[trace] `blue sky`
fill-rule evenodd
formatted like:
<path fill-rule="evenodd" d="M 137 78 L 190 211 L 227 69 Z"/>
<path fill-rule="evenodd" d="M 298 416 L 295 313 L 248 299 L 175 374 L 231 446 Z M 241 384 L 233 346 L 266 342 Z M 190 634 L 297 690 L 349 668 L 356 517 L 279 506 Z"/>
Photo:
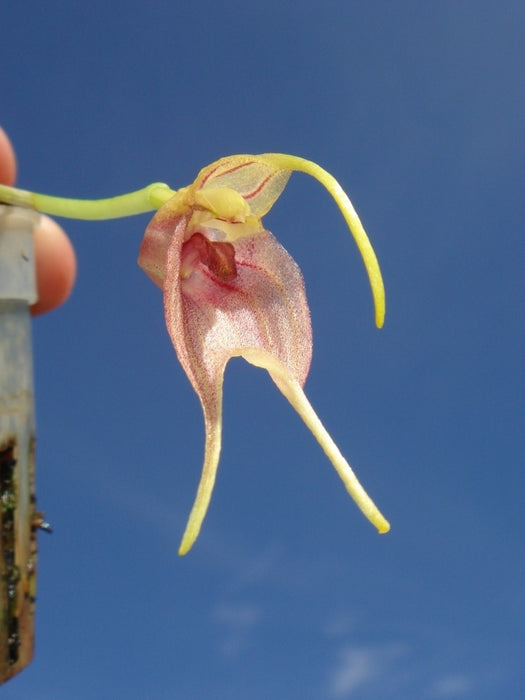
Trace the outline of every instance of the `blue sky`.
<path fill-rule="evenodd" d="M 283 151 L 314 159 L 335 174 L 349 193 L 377 250 L 387 286 L 387 318 L 383 331 L 375 330 L 370 294 L 358 253 L 332 200 L 315 182 L 296 174 L 265 222 L 303 269 L 312 316 L 315 352 L 306 391 L 319 415 L 391 523 L 391 533 L 380 537 L 360 515 L 314 440 L 263 372 L 237 359 L 228 366 L 225 385 L 224 445 L 217 486 L 201 537 L 187 558 L 176 554 L 202 465 L 203 429 L 199 404 L 174 354 L 164 326 L 161 295 L 135 264 L 148 215 L 104 223 L 64 222 L 78 252 L 79 280 L 67 306 L 34 322 L 38 433 L 38 499 L 56 533 L 40 537 L 36 659 L 31 666 L 1 689 L 2 697 L 59 700 L 101 698 L 288 698 L 482 699 L 522 697 L 524 632 L 523 473 L 523 318 L 524 8 L 521 2 L 231 2 L 30 2 L 8 3 L 2 12 L 0 121 L 18 148 L 20 187 L 65 196 L 106 197 L 162 180 L 176 188 L 190 183 L 202 166 L 228 153 Z"/>

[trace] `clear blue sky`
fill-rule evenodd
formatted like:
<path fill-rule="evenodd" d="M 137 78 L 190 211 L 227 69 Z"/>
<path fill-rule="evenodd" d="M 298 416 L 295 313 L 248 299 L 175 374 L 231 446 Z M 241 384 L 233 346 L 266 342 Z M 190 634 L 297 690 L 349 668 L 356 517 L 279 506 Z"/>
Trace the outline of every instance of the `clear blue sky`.
<path fill-rule="evenodd" d="M 524 5 L 520 2 L 288 2 L 30 2 L 6 3 L 0 16 L 1 122 L 18 149 L 20 187 L 66 196 L 110 196 L 162 180 L 177 188 L 190 183 L 201 166 L 230 153 L 284 151 L 315 159 L 339 177 L 361 215 L 382 264 L 387 290 L 387 317 L 384 330 L 375 330 L 370 294 L 361 262 L 334 203 L 315 182 L 296 174 L 265 222 L 303 268 L 313 321 L 314 357 L 306 390 L 320 416 L 393 526 L 390 534 L 379 537 L 354 506 L 317 444 L 263 372 L 235 359 L 226 372 L 224 446 L 215 494 L 201 537 L 187 558 L 176 554 L 202 465 L 203 429 L 199 404 L 174 354 L 164 326 L 161 295 L 135 263 L 147 216 L 105 223 L 64 222 L 78 253 L 80 275 L 68 305 L 34 323 L 38 434 L 38 498 L 56 534 L 40 537 L 36 656 L 33 665 L 0 690 L 3 699 L 76 700 L 335 698 L 402 700 L 523 698 L 524 626 L 523 478 L 524 338 Z"/>

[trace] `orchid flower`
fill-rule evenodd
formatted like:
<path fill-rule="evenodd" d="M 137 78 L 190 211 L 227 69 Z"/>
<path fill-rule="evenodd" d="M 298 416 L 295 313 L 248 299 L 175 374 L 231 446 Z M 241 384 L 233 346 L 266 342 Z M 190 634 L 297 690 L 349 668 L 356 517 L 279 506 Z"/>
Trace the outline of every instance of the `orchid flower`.
<path fill-rule="evenodd" d="M 298 157 L 280 154 L 227 156 L 204 168 L 191 185 L 174 192 L 165 184 L 156 183 L 137 192 L 106 200 L 89 201 L 60 199 L 0 186 L 0 200 L 32 207 L 51 214 L 81 218 L 109 218 L 158 209 L 146 230 L 138 260 L 139 265 L 163 292 L 167 328 L 179 360 L 200 400 L 204 416 L 205 432 L 204 463 L 195 501 L 178 552 L 186 555 L 198 536 L 211 499 L 221 450 L 223 376 L 229 358 L 241 356 L 251 364 L 266 369 L 277 387 L 288 400 L 314 435 L 359 507 L 382 534 L 391 527 L 361 486 L 354 473 L 314 411 L 303 391 L 312 356 L 312 333 L 302 274 L 294 260 L 263 225 L 261 218 L 268 212 L 282 192 L 293 170 L 310 174 L 326 187 L 337 203 L 360 250 L 369 278 L 375 305 L 376 326 L 381 327 L 384 319 L 384 288 L 377 259 L 361 223 L 350 201 L 336 180 L 317 164 Z"/>

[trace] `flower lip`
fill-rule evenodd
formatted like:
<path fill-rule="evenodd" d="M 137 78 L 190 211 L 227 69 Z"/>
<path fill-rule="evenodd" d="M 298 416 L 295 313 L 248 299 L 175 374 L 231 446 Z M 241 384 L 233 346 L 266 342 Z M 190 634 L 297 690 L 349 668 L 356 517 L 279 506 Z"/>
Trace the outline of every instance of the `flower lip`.
<path fill-rule="evenodd" d="M 211 188 L 198 190 L 194 194 L 194 202 L 196 206 L 212 213 L 216 219 L 226 221 L 233 223 L 244 223 L 251 212 L 249 204 L 246 200 L 239 192 L 227 187 L 209 187 Z"/>
<path fill-rule="evenodd" d="M 233 245 L 228 242 L 210 240 L 202 232 L 196 232 L 182 245 L 181 256 L 180 278 L 184 280 L 189 278 L 198 264 L 202 264 L 219 280 L 223 282 L 230 282 L 237 277 L 237 270 L 235 260 L 235 250 Z"/>

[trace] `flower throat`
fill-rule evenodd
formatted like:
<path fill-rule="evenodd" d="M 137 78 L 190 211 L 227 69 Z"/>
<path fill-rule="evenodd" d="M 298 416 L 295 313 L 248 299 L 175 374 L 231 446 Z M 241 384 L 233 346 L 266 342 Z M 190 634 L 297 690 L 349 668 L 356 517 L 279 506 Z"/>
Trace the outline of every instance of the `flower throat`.
<path fill-rule="evenodd" d="M 182 245 L 180 275 L 181 279 L 188 279 L 199 262 L 206 266 L 209 271 L 219 280 L 225 282 L 230 282 L 237 277 L 237 270 L 235 260 L 235 250 L 232 243 L 220 241 L 211 241 L 201 233 L 198 232 L 193 234 L 189 240 Z"/>

